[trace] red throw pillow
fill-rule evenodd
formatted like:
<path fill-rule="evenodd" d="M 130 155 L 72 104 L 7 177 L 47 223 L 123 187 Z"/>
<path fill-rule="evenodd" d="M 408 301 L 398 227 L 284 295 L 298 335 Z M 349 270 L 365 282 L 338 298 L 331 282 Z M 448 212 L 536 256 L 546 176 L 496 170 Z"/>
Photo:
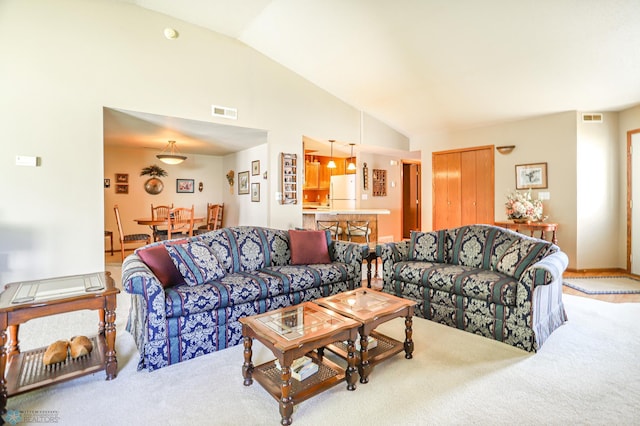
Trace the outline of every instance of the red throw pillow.
<path fill-rule="evenodd" d="M 167 288 L 176 285 L 184 284 L 184 278 L 178 270 L 171 259 L 167 250 L 164 245 L 158 245 L 136 251 L 138 255 L 141 259 L 151 270 L 159 280 L 163 288 Z"/>
<path fill-rule="evenodd" d="M 295 265 L 314 264 L 322 264 L 331 263 L 331 261 L 328 250 L 326 231 L 289 230 L 289 240 L 291 252 L 291 264 Z"/>

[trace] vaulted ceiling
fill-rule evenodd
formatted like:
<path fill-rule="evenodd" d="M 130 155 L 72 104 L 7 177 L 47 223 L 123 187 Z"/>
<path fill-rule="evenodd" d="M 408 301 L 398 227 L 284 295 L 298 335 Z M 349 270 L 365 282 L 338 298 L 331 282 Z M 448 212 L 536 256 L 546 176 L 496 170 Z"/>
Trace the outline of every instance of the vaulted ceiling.
<path fill-rule="evenodd" d="M 410 137 L 424 137 L 433 133 L 570 110 L 596 112 L 617 111 L 640 103 L 640 0 L 396 0 L 392 1 L 372 0 L 124 0 L 136 5 L 163 13 L 235 38 L 276 61 L 341 99 L 375 117 Z"/>

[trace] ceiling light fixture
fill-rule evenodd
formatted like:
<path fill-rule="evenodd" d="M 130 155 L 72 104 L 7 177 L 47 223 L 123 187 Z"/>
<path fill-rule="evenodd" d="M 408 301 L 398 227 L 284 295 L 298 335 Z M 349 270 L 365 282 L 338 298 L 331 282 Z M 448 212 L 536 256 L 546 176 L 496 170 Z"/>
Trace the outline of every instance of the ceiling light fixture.
<path fill-rule="evenodd" d="M 353 143 L 348 144 L 351 146 L 351 153 L 350 160 L 347 167 L 347 170 L 356 170 L 356 166 L 354 161 L 353 160 L 353 147 L 355 144 Z"/>
<path fill-rule="evenodd" d="M 327 168 L 333 169 L 337 167 L 335 162 L 333 159 L 333 142 L 334 144 L 335 140 L 329 140 L 329 141 L 331 144 L 331 156 L 330 160 L 327 165 Z"/>
<path fill-rule="evenodd" d="M 176 142 L 174 141 L 168 141 L 167 145 L 161 153 L 156 156 L 159 160 L 167 164 L 174 165 L 181 163 L 188 158 L 180 154 L 175 146 Z"/>

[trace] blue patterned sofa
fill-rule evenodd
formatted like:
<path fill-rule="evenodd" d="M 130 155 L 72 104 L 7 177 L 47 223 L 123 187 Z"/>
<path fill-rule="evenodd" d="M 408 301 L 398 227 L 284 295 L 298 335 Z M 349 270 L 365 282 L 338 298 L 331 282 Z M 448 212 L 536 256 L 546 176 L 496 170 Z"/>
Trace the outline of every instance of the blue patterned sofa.
<path fill-rule="evenodd" d="M 217 230 L 179 241 L 166 241 L 154 243 L 138 249 L 123 261 L 122 280 L 124 289 L 133 296 L 127 329 L 133 336 L 140 354 L 138 369 L 146 368 L 150 371 L 172 364 L 235 345 L 242 341 L 240 318 L 338 293 L 361 285 L 362 245 L 332 240 L 326 232 L 329 264 L 293 265 L 288 231 L 257 227 L 231 227 Z M 185 283 L 163 287 L 163 283 L 143 260 L 146 250 L 159 248 L 169 254 L 174 264 L 177 255 L 183 261 L 175 267 L 185 279 Z M 159 271 L 158 275 L 164 276 L 166 271 Z"/>
<path fill-rule="evenodd" d="M 409 240 L 378 245 L 377 252 L 383 263 L 383 291 L 417 301 L 416 315 L 453 327 L 500 341 L 531 352 L 537 351 L 553 331 L 567 320 L 562 300 L 562 275 L 568 264 L 568 258 L 556 245 L 502 228 L 488 225 L 471 225 L 457 228 L 428 232 L 412 232 Z"/>

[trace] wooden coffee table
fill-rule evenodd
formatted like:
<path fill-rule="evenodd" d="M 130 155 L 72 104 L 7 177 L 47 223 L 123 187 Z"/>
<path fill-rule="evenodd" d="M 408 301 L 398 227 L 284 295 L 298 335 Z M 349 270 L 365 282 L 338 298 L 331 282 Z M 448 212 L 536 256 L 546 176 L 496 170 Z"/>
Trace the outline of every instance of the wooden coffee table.
<path fill-rule="evenodd" d="M 119 292 L 108 272 L 88 274 L 7 284 L 4 291 L 0 294 L 0 413 L 5 414 L 8 397 L 55 383 L 105 370 L 107 380 L 115 379 L 117 372 L 117 363 L 115 347 L 116 331 L 115 322 L 116 296 Z M 20 352 L 18 336 L 19 325 L 32 319 L 84 309 L 99 311 L 98 335 L 91 338 L 94 348 L 90 354 L 74 359 L 68 358 L 63 362 L 48 366 L 44 366 L 42 361 L 46 347 Z M 7 329 L 10 333 L 7 342 Z"/>
<path fill-rule="evenodd" d="M 345 380 L 348 390 L 356 390 L 355 341 L 360 323 L 310 302 L 298 305 L 279 309 L 262 314 L 239 319 L 243 326 L 244 350 L 243 376 L 245 386 L 251 385 L 254 377 L 279 403 L 282 425 L 290 425 L 294 405 L 307 399 Z M 294 360 L 305 355 L 310 357 L 320 367 L 316 373 L 302 381 L 291 378 L 291 365 Z M 337 340 L 347 341 L 345 357 L 348 361 L 346 370 L 323 356 L 322 348 Z M 252 362 L 252 343 L 254 338 L 258 340 L 276 356 L 281 368 L 277 368 L 275 360 L 256 366 Z"/>
<path fill-rule="evenodd" d="M 412 339 L 412 318 L 416 302 L 367 288 L 361 288 L 316 300 L 313 302 L 359 322 L 360 346 L 357 362 L 361 383 L 367 383 L 370 372 L 374 365 L 400 352 L 404 349 L 406 358 L 411 360 L 414 347 Z M 374 331 L 380 324 L 401 316 L 405 318 L 405 342 L 400 342 L 379 332 Z M 347 357 L 345 345 L 342 341 L 337 341 L 326 348 L 342 357 Z M 377 339 L 377 346 L 369 351 L 368 347 L 368 335 Z"/>

